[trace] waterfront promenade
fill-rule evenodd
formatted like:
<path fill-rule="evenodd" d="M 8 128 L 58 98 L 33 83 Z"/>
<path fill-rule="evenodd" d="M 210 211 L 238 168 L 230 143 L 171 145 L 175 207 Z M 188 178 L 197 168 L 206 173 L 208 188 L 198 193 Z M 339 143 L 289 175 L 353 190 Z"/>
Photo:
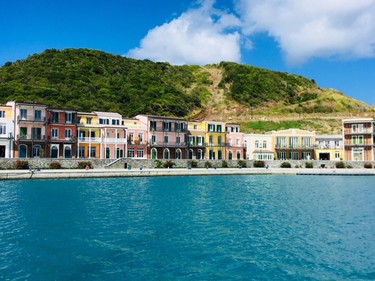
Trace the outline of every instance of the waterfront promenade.
<path fill-rule="evenodd" d="M 160 176 L 196 176 L 229 175 L 268 175 L 272 174 L 283 175 L 345 175 L 349 176 L 364 175 L 375 176 L 375 169 L 324 169 L 316 168 L 312 169 L 300 168 L 224 168 L 197 168 L 189 169 L 179 168 L 167 169 L 134 169 L 130 170 L 126 169 L 92 169 L 88 170 L 76 169 L 63 169 L 55 170 L 49 169 L 43 170 L 0 170 L 0 180 L 34 179 L 58 179 L 81 178 L 95 178 L 118 177 L 137 177 Z"/>

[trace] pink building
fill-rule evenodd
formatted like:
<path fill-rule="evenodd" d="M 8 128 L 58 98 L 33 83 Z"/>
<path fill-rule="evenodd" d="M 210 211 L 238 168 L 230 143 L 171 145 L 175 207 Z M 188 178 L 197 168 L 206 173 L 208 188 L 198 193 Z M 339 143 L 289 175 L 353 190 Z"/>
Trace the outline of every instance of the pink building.
<path fill-rule="evenodd" d="M 246 159 L 246 156 L 244 140 L 244 134 L 240 132 L 240 126 L 237 124 L 233 124 L 227 123 L 226 126 L 226 159 L 231 160 L 241 160 Z"/>

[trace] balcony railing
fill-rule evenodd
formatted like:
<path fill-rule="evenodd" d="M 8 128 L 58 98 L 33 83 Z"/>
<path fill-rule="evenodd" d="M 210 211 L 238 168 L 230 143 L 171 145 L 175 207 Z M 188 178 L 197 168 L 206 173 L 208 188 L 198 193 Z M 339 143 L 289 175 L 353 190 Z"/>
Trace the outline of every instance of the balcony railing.
<path fill-rule="evenodd" d="M 286 149 L 290 150 L 297 149 L 314 149 L 314 146 L 312 145 L 288 145 L 290 146 L 284 145 L 276 145 L 275 148 L 278 149 Z"/>
<path fill-rule="evenodd" d="M 46 120 L 46 117 L 43 117 L 43 116 L 39 118 L 40 117 L 36 117 L 32 115 L 28 115 L 26 116 L 22 115 L 18 115 L 17 117 L 17 121 L 20 122 L 43 122 L 43 124 Z"/>
<path fill-rule="evenodd" d="M 103 138 L 103 143 L 108 144 L 125 144 L 127 143 L 126 139 L 116 138 Z"/>
<path fill-rule="evenodd" d="M 45 135 L 26 135 L 20 134 L 22 135 L 17 135 L 17 139 L 22 140 L 45 140 Z"/>
<path fill-rule="evenodd" d="M 72 125 L 76 125 L 76 122 L 74 121 L 68 121 L 57 119 L 48 119 L 48 122 L 51 124 L 61 124 Z"/>
<path fill-rule="evenodd" d="M 86 142 L 95 143 L 99 143 L 103 140 L 101 138 L 91 137 L 80 137 L 78 138 L 79 142 Z"/>
<path fill-rule="evenodd" d="M 374 132 L 374 131 L 370 129 L 358 130 L 346 129 L 345 131 L 344 129 L 344 134 L 347 135 L 351 135 L 356 134 L 354 135 L 369 134 L 373 134 Z"/>

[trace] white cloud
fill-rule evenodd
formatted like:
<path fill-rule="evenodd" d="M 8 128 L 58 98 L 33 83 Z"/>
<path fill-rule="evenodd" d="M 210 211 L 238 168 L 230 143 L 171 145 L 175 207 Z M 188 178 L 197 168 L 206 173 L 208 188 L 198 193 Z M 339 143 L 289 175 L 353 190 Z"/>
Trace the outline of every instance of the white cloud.
<path fill-rule="evenodd" d="M 243 23 L 242 31 L 245 36 L 250 37 L 259 32 L 265 32 L 276 39 L 290 64 L 301 64 L 312 58 L 362 58 L 375 57 L 375 0 L 256 0 L 239 0 L 236 7 Z"/>
<path fill-rule="evenodd" d="M 131 50 L 125 55 L 127 56 L 139 59 L 149 59 L 155 61 L 166 61 L 176 65 L 189 64 L 195 64 L 202 65 L 224 61 L 234 61 L 239 62 L 241 57 L 241 51 L 240 34 L 233 29 L 240 25 L 239 19 L 233 15 L 219 11 L 213 8 L 214 0 L 201 1 L 199 8 L 189 10 L 170 22 L 157 27 L 149 31 L 145 38 L 141 40 L 140 47 Z"/>

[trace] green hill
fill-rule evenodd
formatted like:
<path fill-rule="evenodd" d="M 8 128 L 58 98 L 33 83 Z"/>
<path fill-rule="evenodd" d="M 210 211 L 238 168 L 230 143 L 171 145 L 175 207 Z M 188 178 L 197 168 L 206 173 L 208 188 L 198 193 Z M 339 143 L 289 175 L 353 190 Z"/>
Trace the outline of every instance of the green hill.
<path fill-rule="evenodd" d="M 44 103 L 54 107 L 68 108 L 83 111 L 108 111 L 117 112 L 130 117 L 140 113 L 182 117 L 220 119 L 238 121 L 245 121 L 256 116 L 280 116 L 310 114 L 337 114 L 374 112 L 374 108 L 346 96 L 338 92 L 319 88 L 315 81 L 300 76 L 257 68 L 251 66 L 228 62 L 203 67 L 195 66 L 174 66 L 167 63 L 157 63 L 147 60 L 136 60 L 89 49 L 67 49 L 60 51 L 52 49 L 12 63 L 8 62 L 0 70 L 0 102 L 4 103 L 9 100 Z"/>

